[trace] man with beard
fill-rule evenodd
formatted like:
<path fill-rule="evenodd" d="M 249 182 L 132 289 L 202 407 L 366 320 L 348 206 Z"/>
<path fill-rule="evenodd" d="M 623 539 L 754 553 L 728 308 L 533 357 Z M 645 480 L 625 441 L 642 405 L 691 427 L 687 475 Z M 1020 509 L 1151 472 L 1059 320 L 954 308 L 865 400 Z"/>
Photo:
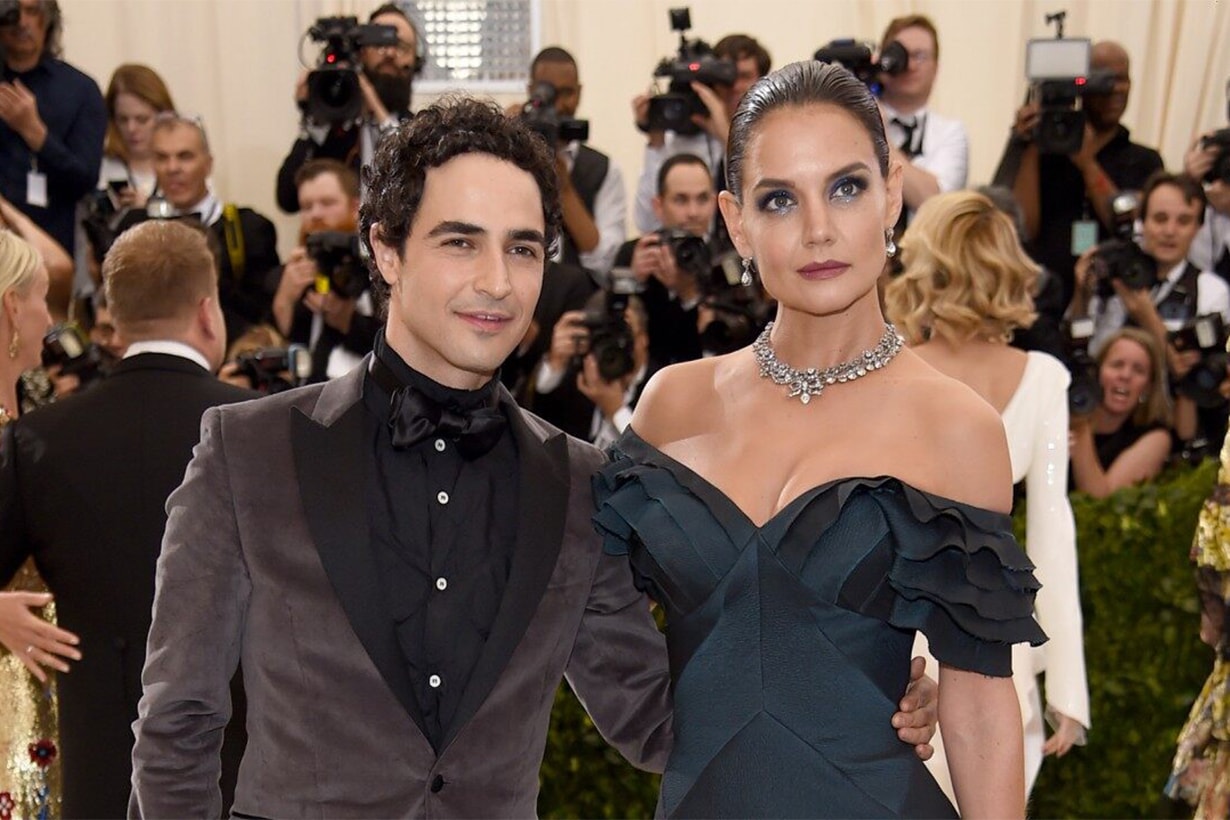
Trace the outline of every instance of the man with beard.
<path fill-rule="evenodd" d="M 1083 106 L 1087 116 L 1084 139 L 1079 151 L 1070 155 L 1041 155 L 1032 137 L 1041 116 L 1038 104 L 1032 101 L 1018 110 L 1012 137 L 995 179 L 997 183 L 1011 186 L 1022 208 L 1029 255 L 1058 277 L 1063 287 L 1062 299 L 1051 306 L 1040 304 L 1039 309 L 1061 316 L 1074 294 L 1074 269 L 1077 258 L 1088 248 L 1109 237 L 1115 221 L 1110 202 L 1122 190 L 1141 190 L 1150 175 L 1164 167 L 1157 150 L 1131 142 L 1128 130 L 1120 124 L 1130 92 L 1129 55 L 1118 43 L 1103 40 L 1092 47 L 1090 69 L 1107 71 L 1116 77 L 1111 94 L 1086 96 Z M 1015 175 L 1010 169 L 1017 164 Z"/>
<path fill-rule="evenodd" d="M 279 169 L 276 186 L 276 197 L 279 208 L 288 213 L 299 212 L 297 173 L 312 158 L 327 158 L 339 160 L 358 170 L 361 165 L 370 161 L 381 134 L 408 118 L 413 76 L 421 70 L 422 64 L 419 33 L 407 15 L 397 4 L 386 3 L 373 11 L 367 20 L 370 24 L 389 26 L 397 30 L 397 46 L 370 46 L 361 48 L 358 78 L 364 102 L 361 115 L 358 119 L 337 123 L 317 123 L 310 118 L 305 109 L 308 97 L 307 72 L 301 74 L 296 90 L 296 102 L 304 112 L 299 136 Z"/>
<path fill-rule="evenodd" d="M 339 262 L 332 267 L 321 265 L 321 253 L 313 254 L 311 236 L 341 241 L 343 234 L 356 239 L 360 199 L 358 178 L 349 167 L 334 159 L 314 159 L 305 164 L 296 176 L 301 217 L 300 244 L 290 254 L 274 296 L 272 310 L 277 329 L 291 341 L 310 347 L 312 355 L 312 383 L 341 375 L 360 362 L 361 357 L 371 351 L 379 322 L 375 317 L 364 264 L 356 255 L 344 260 L 345 250 L 325 251 Z"/>

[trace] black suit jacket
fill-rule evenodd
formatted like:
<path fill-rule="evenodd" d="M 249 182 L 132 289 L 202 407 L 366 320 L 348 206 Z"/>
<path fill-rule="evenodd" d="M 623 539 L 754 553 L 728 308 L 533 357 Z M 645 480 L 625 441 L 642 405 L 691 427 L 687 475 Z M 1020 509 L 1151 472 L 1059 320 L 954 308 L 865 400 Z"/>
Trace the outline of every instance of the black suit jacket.
<path fill-rule="evenodd" d="M 208 228 L 217 243 L 217 256 L 219 276 L 219 298 L 226 322 L 228 340 L 233 341 L 253 324 L 270 321 L 273 297 L 280 277 L 281 265 L 277 250 L 276 226 L 264 216 L 248 208 L 239 208 L 238 213 L 242 236 L 243 268 L 238 272 L 232 264 L 226 237 L 225 216 Z"/>
<path fill-rule="evenodd" d="M 131 772 L 132 722 L 136 719 L 154 591 L 154 573 L 166 520 L 165 501 L 181 480 L 199 435 L 201 417 L 207 407 L 249 399 L 257 395 L 218 381 L 198 365 L 178 356 L 149 353 L 122 360 L 108 378 L 84 393 L 27 414 L 5 429 L 0 447 L 0 581 L 7 581 L 31 554 L 56 600 L 59 625 L 80 635 L 82 660 L 72 665 L 71 674 L 58 676 L 65 817 L 121 817 L 126 811 Z M 229 769 L 233 779 L 238 754 Z"/>

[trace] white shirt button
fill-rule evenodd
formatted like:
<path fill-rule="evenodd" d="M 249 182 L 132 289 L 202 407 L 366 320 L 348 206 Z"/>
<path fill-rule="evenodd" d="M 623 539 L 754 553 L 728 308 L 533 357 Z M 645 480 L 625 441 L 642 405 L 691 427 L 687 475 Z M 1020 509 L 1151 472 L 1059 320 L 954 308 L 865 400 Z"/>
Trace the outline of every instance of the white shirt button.
<path fill-rule="evenodd" d="M 429 677 L 428 683 L 431 688 L 439 688 L 442 682 L 440 676 L 434 674 Z"/>
<path fill-rule="evenodd" d="M 443 452 L 446 447 L 446 442 L 442 439 L 436 439 L 434 443 L 435 448 L 437 452 Z"/>
<path fill-rule="evenodd" d="M 446 590 L 448 583 L 444 576 L 436 579 L 436 588 L 440 591 Z"/>
<path fill-rule="evenodd" d="M 437 494 L 437 499 L 438 503 L 442 505 L 446 505 L 449 501 L 449 496 L 447 492 L 441 491 Z"/>

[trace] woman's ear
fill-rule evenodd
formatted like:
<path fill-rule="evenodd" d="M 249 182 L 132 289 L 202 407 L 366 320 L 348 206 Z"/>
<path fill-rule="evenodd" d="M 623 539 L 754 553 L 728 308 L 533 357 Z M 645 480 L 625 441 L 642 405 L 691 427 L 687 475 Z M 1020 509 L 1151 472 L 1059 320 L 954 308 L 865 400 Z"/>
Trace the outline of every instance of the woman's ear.
<path fill-rule="evenodd" d="M 741 257 L 749 257 L 753 255 L 743 226 L 742 205 L 729 191 L 722 191 L 718 198 L 718 206 L 726 225 L 728 233 L 736 250 Z"/>
<path fill-rule="evenodd" d="M 886 216 L 888 220 L 885 226 L 885 230 L 893 230 L 896 225 L 904 207 L 903 196 L 903 168 L 899 162 L 895 162 L 890 165 L 888 176 L 886 180 Z"/>

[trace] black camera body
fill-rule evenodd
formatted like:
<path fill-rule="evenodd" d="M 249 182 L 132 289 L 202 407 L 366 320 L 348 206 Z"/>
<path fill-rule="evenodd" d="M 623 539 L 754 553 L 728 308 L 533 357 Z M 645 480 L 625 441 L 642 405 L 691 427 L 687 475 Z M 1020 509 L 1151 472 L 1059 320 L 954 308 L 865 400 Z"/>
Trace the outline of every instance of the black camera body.
<path fill-rule="evenodd" d="M 1089 354 L 1088 347 L 1094 331 L 1094 321 L 1090 318 L 1079 318 L 1064 323 L 1063 330 L 1067 363 L 1071 376 L 1068 392 L 1069 416 L 1078 418 L 1089 416 L 1101 403 L 1103 394 L 1096 360 Z"/>
<path fill-rule="evenodd" d="M 663 59 L 655 69 L 653 77 L 668 79 L 668 92 L 655 95 L 649 101 L 648 130 L 670 130 L 682 135 L 696 135 L 701 129 L 692 119 L 693 115 L 708 117 L 710 112 L 691 86 L 694 81 L 712 88 L 717 85 L 733 86 L 737 75 L 736 67 L 732 62 L 717 57 L 707 43 L 698 39 L 688 40 L 685 33 L 691 28 L 690 11 L 686 8 L 676 8 L 669 11 L 672 30 L 680 32 L 680 45 L 676 56 Z"/>
<path fill-rule="evenodd" d="M 334 292 L 344 299 L 355 300 L 369 287 L 368 270 L 363 257 L 360 240 L 356 233 L 340 231 L 320 231 L 308 235 L 305 240 L 306 252 L 313 260 L 321 277 L 327 278 L 329 291 Z"/>
<path fill-rule="evenodd" d="M 254 390 L 270 394 L 280 392 L 304 384 L 311 375 L 312 364 L 310 351 L 305 347 L 293 344 L 286 347 L 272 348 L 263 348 L 243 353 L 236 357 L 235 363 L 239 372 L 248 378 Z"/>
<path fill-rule="evenodd" d="M 596 361 L 599 374 L 604 381 L 613 382 L 623 378 L 635 370 L 635 361 L 633 353 L 634 337 L 626 318 L 629 295 L 609 289 L 604 295 L 605 310 L 587 312 L 579 323 L 587 330 L 587 340 L 578 348 L 573 365 L 579 369 L 584 356 L 593 355 Z"/>
<path fill-rule="evenodd" d="M 1158 282 L 1158 268 L 1156 260 L 1142 249 L 1131 238 L 1114 238 L 1100 244 L 1090 260 L 1090 274 L 1096 278 L 1098 294 L 1105 299 L 1114 294 L 1111 281 L 1118 279 L 1128 288 L 1134 290 L 1150 289 Z"/>
<path fill-rule="evenodd" d="M 851 39 L 836 39 L 816 51 L 813 56 L 815 60 L 826 63 L 835 63 L 844 67 L 862 82 L 870 87 L 877 84 L 880 74 L 895 76 L 905 72 L 908 68 L 908 53 L 903 45 L 895 40 L 888 44 L 878 59 L 873 59 L 874 49 L 871 45 Z"/>
<path fill-rule="evenodd" d="M 43 366 L 47 368 L 58 366 L 61 374 L 76 376 L 82 389 L 105 376 L 112 359 L 108 353 L 92 342 L 83 330 L 76 323 L 67 322 L 54 325 L 44 337 L 41 356 Z"/>
<path fill-rule="evenodd" d="M 1201 148 L 1216 147 L 1218 150 L 1218 155 L 1208 173 L 1204 176 L 1203 181 L 1207 183 L 1212 183 L 1219 180 L 1225 184 L 1230 184 L 1230 128 L 1222 129 L 1202 137 L 1201 142 Z"/>
<path fill-rule="evenodd" d="M 579 141 L 583 142 L 588 140 L 589 132 L 589 122 L 585 120 L 559 116 L 554 104 L 557 96 L 557 89 L 550 82 L 540 81 L 533 85 L 529 99 L 522 109 L 521 116 L 522 121 L 545 140 L 553 151 L 558 145 Z"/>
<path fill-rule="evenodd" d="M 681 271 L 694 277 L 700 283 L 708 279 L 711 273 L 713 264 L 711 250 L 704 238 L 682 229 L 662 229 L 657 232 L 658 243 L 669 247 L 677 266 Z"/>
<path fill-rule="evenodd" d="M 1112 73 L 1096 70 L 1086 76 L 1043 80 L 1034 84 L 1034 93 L 1040 107 L 1040 118 L 1032 136 L 1040 152 L 1046 154 L 1071 154 L 1079 151 L 1083 142 L 1087 117 L 1083 107 L 1077 105 L 1078 101 L 1083 104 L 1085 98 L 1092 95 L 1104 95 L 1113 92 L 1116 79 Z"/>
<path fill-rule="evenodd" d="M 318 18 L 308 30 L 307 35 L 313 42 L 324 44 L 316 69 L 309 73 L 307 80 L 308 93 L 306 108 L 308 115 L 319 124 L 336 124 L 356 119 L 362 111 L 363 101 L 357 73 L 359 61 L 359 50 L 364 47 L 395 46 L 399 43 L 395 27 L 375 24 L 359 24 L 355 16 L 336 16 Z"/>
<path fill-rule="evenodd" d="M 1219 313 L 1195 317 L 1178 330 L 1170 334 L 1170 341 L 1179 352 L 1194 350 L 1200 351 L 1201 359 L 1175 386 L 1176 392 L 1191 399 L 1201 408 L 1214 408 L 1224 405 L 1225 399 L 1218 390 L 1219 385 L 1227 378 L 1227 368 L 1230 358 L 1226 350 L 1227 330 Z"/>

